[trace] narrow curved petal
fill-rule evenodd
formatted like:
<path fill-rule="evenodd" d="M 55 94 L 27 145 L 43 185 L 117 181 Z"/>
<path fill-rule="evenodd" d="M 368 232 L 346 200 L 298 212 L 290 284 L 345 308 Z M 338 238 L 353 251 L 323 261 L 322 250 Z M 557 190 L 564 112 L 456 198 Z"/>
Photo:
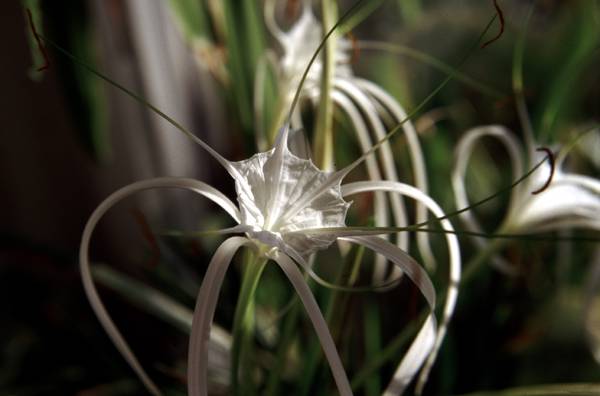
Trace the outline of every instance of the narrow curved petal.
<path fill-rule="evenodd" d="M 349 98 L 336 89 L 332 93 L 332 99 L 346 114 L 350 120 L 357 137 L 362 152 L 365 153 L 373 146 L 365 124 L 359 111 Z M 374 198 L 374 215 L 375 225 L 380 227 L 389 225 L 387 208 L 384 194 L 380 192 L 376 192 Z M 376 158 L 373 156 L 368 156 L 365 161 L 368 176 L 370 180 L 381 180 L 381 176 Z M 375 272 L 374 277 L 377 279 L 385 279 L 385 259 L 382 255 L 377 255 L 375 261 Z"/>
<path fill-rule="evenodd" d="M 207 396 L 208 352 L 211 327 L 220 291 L 225 275 L 233 257 L 240 247 L 252 243 L 245 237 L 231 237 L 222 243 L 212 257 L 200 288 L 192 321 L 192 327 L 188 351 L 188 393 L 192 396 Z"/>
<path fill-rule="evenodd" d="M 451 233 L 447 233 L 446 238 L 449 254 L 449 285 L 447 291 L 443 314 L 436 338 L 434 346 L 421 372 L 417 386 L 417 394 L 421 391 L 423 386 L 434 363 L 446 333 L 447 327 L 455 308 L 461 273 L 461 259 L 459 243 L 457 236 Z M 411 197 L 421 203 L 437 217 L 443 217 L 444 213 L 437 203 L 427 195 L 417 188 L 412 186 L 396 182 L 386 181 L 378 182 L 364 182 L 350 183 L 342 186 L 342 194 L 345 196 L 367 191 L 380 190 L 393 192 Z M 448 219 L 440 220 L 443 230 L 453 232 L 454 228 Z"/>
<path fill-rule="evenodd" d="M 429 306 L 429 314 L 410 347 L 397 368 L 390 383 L 383 396 L 398 396 L 405 390 L 433 349 L 436 341 L 436 321 L 434 313 L 436 294 L 432 283 L 426 272 L 414 259 L 394 245 L 378 237 L 366 236 L 358 236 L 356 237 L 345 237 L 340 239 L 359 244 L 385 256 L 405 273 L 415 284 L 425 298 Z"/>
<path fill-rule="evenodd" d="M 410 121 L 406 122 L 407 114 L 400 104 L 384 90 L 375 84 L 367 80 L 356 78 L 354 80 L 358 86 L 362 88 L 368 93 L 392 114 L 397 123 L 403 122 L 402 128 L 406 137 L 415 179 L 414 182 L 416 187 L 427 194 L 428 190 L 428 185 L 425 164 L 423 154 L 417 133 L 413 125 Z M 420 252 L 423 257 L 426 267 L 432 271 L 435 267 L 435 258 L 432 251 L 427 233 L 419 233 L 416 237 Z M 417 215 L 416 219 L 418 223 L 427 221 L 426 207 L 417 204 Z"/>
<path fill-rule="evenodd" d="M 457 145 L 455 153 L 455 166 L 452 173 L 452 184 L 457 208 L 465 208 L 470 205 L 465 185 L 466 169 L 475 145 L 479 140 L 485 137 L 493 137 L 498 139 L 506 148 L 510 158 L 513 178 L 515 180 L 523 174 L 522 150 L 520 144 L 516 139 L 508 130 L 501 126 L 495 125 L 490 125 L 472 129 L 465 133 Z M 464 223 L 467 230 L 480 233 L 483 231 L 481 226 L 471 211 L 466 211 L 460 214 L 460 218 Z M 520 205 L 519 198 L 522 194 L 522 186 L 516 186 L 511 193 L 510 203 L 508 210 L 509 216 L 515 212 L 516 208 Z M 507 262 L 498 256 L 494 256 L 492 263 L 499 269 L 510 272 L 514 272 L 514 268 Z M 481 248 L 487 246 L 488 241 L 482 238 L 473 237 L 473 241 Z"/>
<path fill-rule="evenodd" d="M 85 227 L 82 236 L 79 253 L 80 268 L 84 289 L 90 303 L 100 322 L 116 347 L 139 377 L 151 394 L 156 395 L 161 393 L 142 367 L 112 320 L 100 298 L 91 275 L 89 257 L 89 245 L 94 230 L 98 222 L 109 209 L 124 198 L 143 190 L 155 188 L 180 188 L 190 190 L 205 196 L 221 206 L 235 219 L 239 222 L 239 213 L 231 201 L 216 189 L 197 180 L 165 177 L 136 182 L 120 189 L 113 193 L 98 206 L 92 214 Z"/>
<path fill-rule="evenodd" d="M 583 226 L 587 228 L 599 229 L 600 219 L 600 194 L 584 187 L 578 183 L 565 182 L 563 178 L 550 184 L 548 188 L 536 195 L 529 195 L 526 200 L 519 209 L 518 215 L 509 223 L 517 228 L 532 231 L 547 230 L 554 230 L 568 226 Z"/>
<path fill-rule="evenodd" d="M 317 334 L 335 380 L 340 395 L 345 396 L 352 395 L 351 387 L 339 356 L 334 342 L 329 331 L 327 324 L 315 299 L 303 276 L 294 263 L 289 257 L 284 254 L 278 254 L 273 258 L 284 272 L 292 284 L 304 306 Z"/>
<path fill-rule="evenodd" d="M 600 195 L 600 181 L 599 179 L 588 176 L 570 173 L 560 173 L 560 177 L 556 180 L 556 184 L 570 184 L 577 185 L 581 187 L 589 190 L 596 195 Z"/>
<path fill-rule="evenodd" d="M 375 107 L 368 97 L 349 80 L 342 78 L 335 78 L 334 83 L 336 88 L 346 93 L 358 106 L 364 113 L 367 119 L 377 141 L 383 140 L 386 135 L 385 127 L 377 114 Z M 380 156 L 383 166 L 383 172 L 386 179 L 395 181 L 399 181 L 397 173 L 392 151 L 389 142 L 385 142 L 381 147 Z M 396 224 L 401 227 L 407 225 L 407 217 L 404 203 L 400 197 L 393 194 L 390 198 L 392 209 Z M 398 237 L 398 246 L 402 249 L 408 249 L 408 237 L 401 233 Z M 394 278 L 400 275 L 396 267 L 394 267 L 390 276 Z M 382 279 L 375 277 L 375 281 L 381 281 Z"/>

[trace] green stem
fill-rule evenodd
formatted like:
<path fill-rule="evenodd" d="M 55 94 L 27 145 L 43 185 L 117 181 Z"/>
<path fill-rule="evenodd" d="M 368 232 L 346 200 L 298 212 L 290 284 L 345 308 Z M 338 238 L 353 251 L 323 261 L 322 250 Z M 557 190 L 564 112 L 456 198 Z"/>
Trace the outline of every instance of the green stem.
<path fill-rule="evenodd" d="M 275 396 L 281 394 L 279 391 L 279 386 L 281 383 L 282 371 L 285 365 L 288 355 L 289 349 L 297 333 L 298 328 L 297 325 L 302 307 L 298 300 L 296 300 L 285 322 L 276 355 L 276 359 L 275 363 L 270 371 L 270 373 L 264 394 L 270 396 Z"/>
<path fill-rule="evenodd" d="M 252 384 L 252 369 L 246 365 L 251 347 L 255 326 L 255 320 L 254 316 L 255 306 L 255 292 L 267 260 L 262 258 L 252 251 L 246 258 L 244 271 L 241 288 L 234 315 L 233 328 L 232 358 L 231 379 L 231 387 L 233 395 L 243 395 L 255 393 Z M 243 385 L 240 388 L 240 378 Z"/>
<path fill-rule="evenodd" d="M 331 98 L 331 94 L 335 70 L 335 54 L 336 42 L 335 35 L 331 35 L 324 45 L 321 79 L 320 94 L 320 102 L 317 111 L 317 115 L 315 127 L 315 135 L 313 152 L 315 153 L 316 164 L 320 169 L 331 170 L 333 167 L 333 133 L 332 128 L 333 116 L 333 103 Z M 337 12 L 334 1 L 328 0 L 322 0 L 321 5 L 323 31 L 329 31 L 334 24 Z"/>

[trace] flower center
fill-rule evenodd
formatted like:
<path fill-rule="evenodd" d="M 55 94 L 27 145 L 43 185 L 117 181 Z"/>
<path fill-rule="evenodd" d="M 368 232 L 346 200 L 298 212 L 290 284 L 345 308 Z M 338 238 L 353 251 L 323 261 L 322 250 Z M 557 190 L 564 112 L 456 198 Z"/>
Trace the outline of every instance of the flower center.
<path fill-rule="evenodd" d="M 331 184 L 330 173 L 321 171 L 310 161 L 297 157 L 290 152 L 285 144 L 280 144 L 270 151 L 256 154 L 248 160 L 237 162 L 233 164 L 239 173 L 235 180 L 241 216 L 241 224 L 252 227 L 247 233 L 249 237 L 269 246 L 275 247 L 283 251 L 294 250 L 304 257 L 317 250 L 326 248 L 335 240 L 335 236 L 316 236 L 302 231 L 316 228 L 333 227 L 344 227 L 346 214 L 349 204 L 342 199 L 339 182 Z"/>

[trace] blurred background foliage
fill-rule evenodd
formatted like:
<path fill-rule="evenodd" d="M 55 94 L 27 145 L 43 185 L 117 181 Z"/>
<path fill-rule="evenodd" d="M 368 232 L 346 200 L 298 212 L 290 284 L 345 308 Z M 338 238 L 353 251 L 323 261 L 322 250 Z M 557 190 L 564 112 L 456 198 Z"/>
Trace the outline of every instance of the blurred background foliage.
<path fill-rule="evenodd" d="M 3 134 L 0 156 L 1 212 L 0 221 L 0 393 L 8 395 L 133 395 L 145 392 L 103 332 L 86 301 L 80 283 L 76 257 L 81 229 L 92 210 L 108 193 L 134 180 L 161 175 L 197 177 L 232 195 L 233 187 L 213 161 L 153 114 L 50 48 L 50 68 L 42 73 L 34 70 L 44 63 L 22 8 L 29 7 L 39 30 L 80 59 L 143 96 L 195 132 L 230 159 L 244 159 L 256 152 L 254 100 L 255 79 L 263 51 L 275 43 L 264 26 L 262 1 L 206 0 L 114 0 L 60 1 L 28 0 L 3 4 L 0 27 L 7 44 L 0 68 L 4 90 L 0 115 Z M 432 395 L 462 394 L 531 386 L 497 394 L 599 394 L 594 385 L 539 388 L 540 384 L 600 383 L 599 356 L 600 258 L 596 242 L 512 240 L 502 250 L 503 255 L 522 269 L 522 275 L 512 278 L 486 268 L 461 292 L 457 312 L 425 393 Z M 136 353 L 168 394 L 184 394 L 187 335 L 185 323 L 210 256 L 220 239 L 161 237 L 160 230 L 215 229 L 229 224 L 212 206 L 183 193 L 147 192 L 120 205 L 107 216 L 94 238 L 93 259 L 106 264 L 97 276 L 108 306 Z M 600 3 L 596 0 L 539 0 L 526 35 L 523 65 L 524 92 L 539 143 L 552 147 L 567 143 L 600 118 Z M 449 181 L 456 142 L 465 131 L 477 125 L 502 124 L 521 135 L 512 92 L 512 66 L 515 46 L 533 1 L 499 0 L 505 22 L 503 33 L 497 41 L 473 53 L 460 71 L 478 84 L 451 81 L 413 120 L 422 139 L 432 197 L 447 211 L 456 209 Z M 358 394 L 379 395 L 400 357 L 422 304 L 407 281 L 388 293 L 345 293 L 314 287 Z M 310 326 L 278 271 L 268 267 L 257 293 L 257 327 L 254 381 L 271 394 L 333 395 L 334 387 Z M 456 65 L 495 11 L 492 1 L 466 0 L 376 0 L 373 12 L 351 31 L 359 40 L 379 40 L 416 50 L 448 65 Z M 351 64 L 356 74 L 380 84 L 411 111 L 445 78 L 445 73 L 409 53 L 361 50 Z M 480 199 L 511 183 L 507 154 L 491 142 L 473 156 L 467 178 L 471 199 Z M 343 259 L 334 247 L 319 257 L 315 270 L 329 280 L 367 279 L 369 258 L 356 249 Z M 568 164 L 572 170 L 599 177 L 600 140 L 597 129 L 574 148 Z M 238 270 L 229 272 L 215 320 L 230 329 L 241 280 Z M 509 197 L 503 196 L 475 210 L 491 233 L 501 220 Z M 265 100 L 264 128 L 276 117 L 276 80 L 272 69 L 264 80 Z M 335 163 L 346 164 L 359 155 L 357 144 L 335 131 Z M 406 141 L 398 135 L 392 142 L 401 180 L 411 180 Z M 369 200 L 356 200 L 348 222 L 361 225 L 372 221 Z M 278 8 L 284 27 L 293 24 L 299 1 L 288 0 Z M 478 253 L 468 238 L 460 238 L 465 263 Z M 160 293 L 170 300 L 143 305 L 144 293 Z M 591 232 L 564 229 L 555 237 L 598 236 Z M 445 251 L 441 237 L 434 236 L 434 248 L 443 262 Z M 348 128 L 345 119 L 334 114 L 334 130 Z M 441 265 L 435 283 L 443 287 L 445 266 Z M 356 259 L 366 264 L 358 274 L 352 272 Z M 494 24 L 490 37 L 501 27 Z M 340 11 L 352 2 L 342 1 Z M 227 392 L 217 386 L 214 394 Z"/>

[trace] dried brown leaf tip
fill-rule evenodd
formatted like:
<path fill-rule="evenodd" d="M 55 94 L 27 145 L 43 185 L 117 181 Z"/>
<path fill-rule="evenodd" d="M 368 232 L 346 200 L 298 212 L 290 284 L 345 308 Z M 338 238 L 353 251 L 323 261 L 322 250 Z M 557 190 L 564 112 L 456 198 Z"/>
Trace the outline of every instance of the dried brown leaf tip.
<path fill-rule="evenodd" d="M 30 10 L 27 7 L 26 11 L 29 23 L 30 28 L 33 36 L 38 46 L 40 52 L 44 60 L 44 64 L 35 70 L 39 72 L 49 69 L 50 65 L 49 58 L 46 50 L 43 44 L 40 36 L 36 29 L 35 24 L 33 20 L 33 16 Z"/>
<path fill-rule="evenodd" d="M 486 42 L 482 44 L 481 48 L 484 48 L 491 44 L 500 38 L 504 32 L 505 24 L 504 14 L 503 14 L 502 10 L 499 5 L 497 0 L 493 0 L 493 3 L 496 10 L 500 25 L 500 29 L 497 35 L 491 39 Z"/>
<path fill-rule="evenodd" d="M 351 65 L 355 65 L 358 61 L 361 53 L 357 38 L 356 37 L 352 32 L 347 32 L 347 36 L 350 41 L 352 50 L 351 55 L 349 62 Z"/>
<path fill-rule="evenodd" d="M 533 195 L 538 194 L 542 192 L 547 189 L 550 185 L 553 179 L 555 172 L 555 157 L 553 152 L 548 148 L 544 147 L 540 147 L 535 151 L 547 153 L 547 157 L 550 167 L 550 173 L 548 178 L 544 184 L 538 189 L 532 192 Z"/>

